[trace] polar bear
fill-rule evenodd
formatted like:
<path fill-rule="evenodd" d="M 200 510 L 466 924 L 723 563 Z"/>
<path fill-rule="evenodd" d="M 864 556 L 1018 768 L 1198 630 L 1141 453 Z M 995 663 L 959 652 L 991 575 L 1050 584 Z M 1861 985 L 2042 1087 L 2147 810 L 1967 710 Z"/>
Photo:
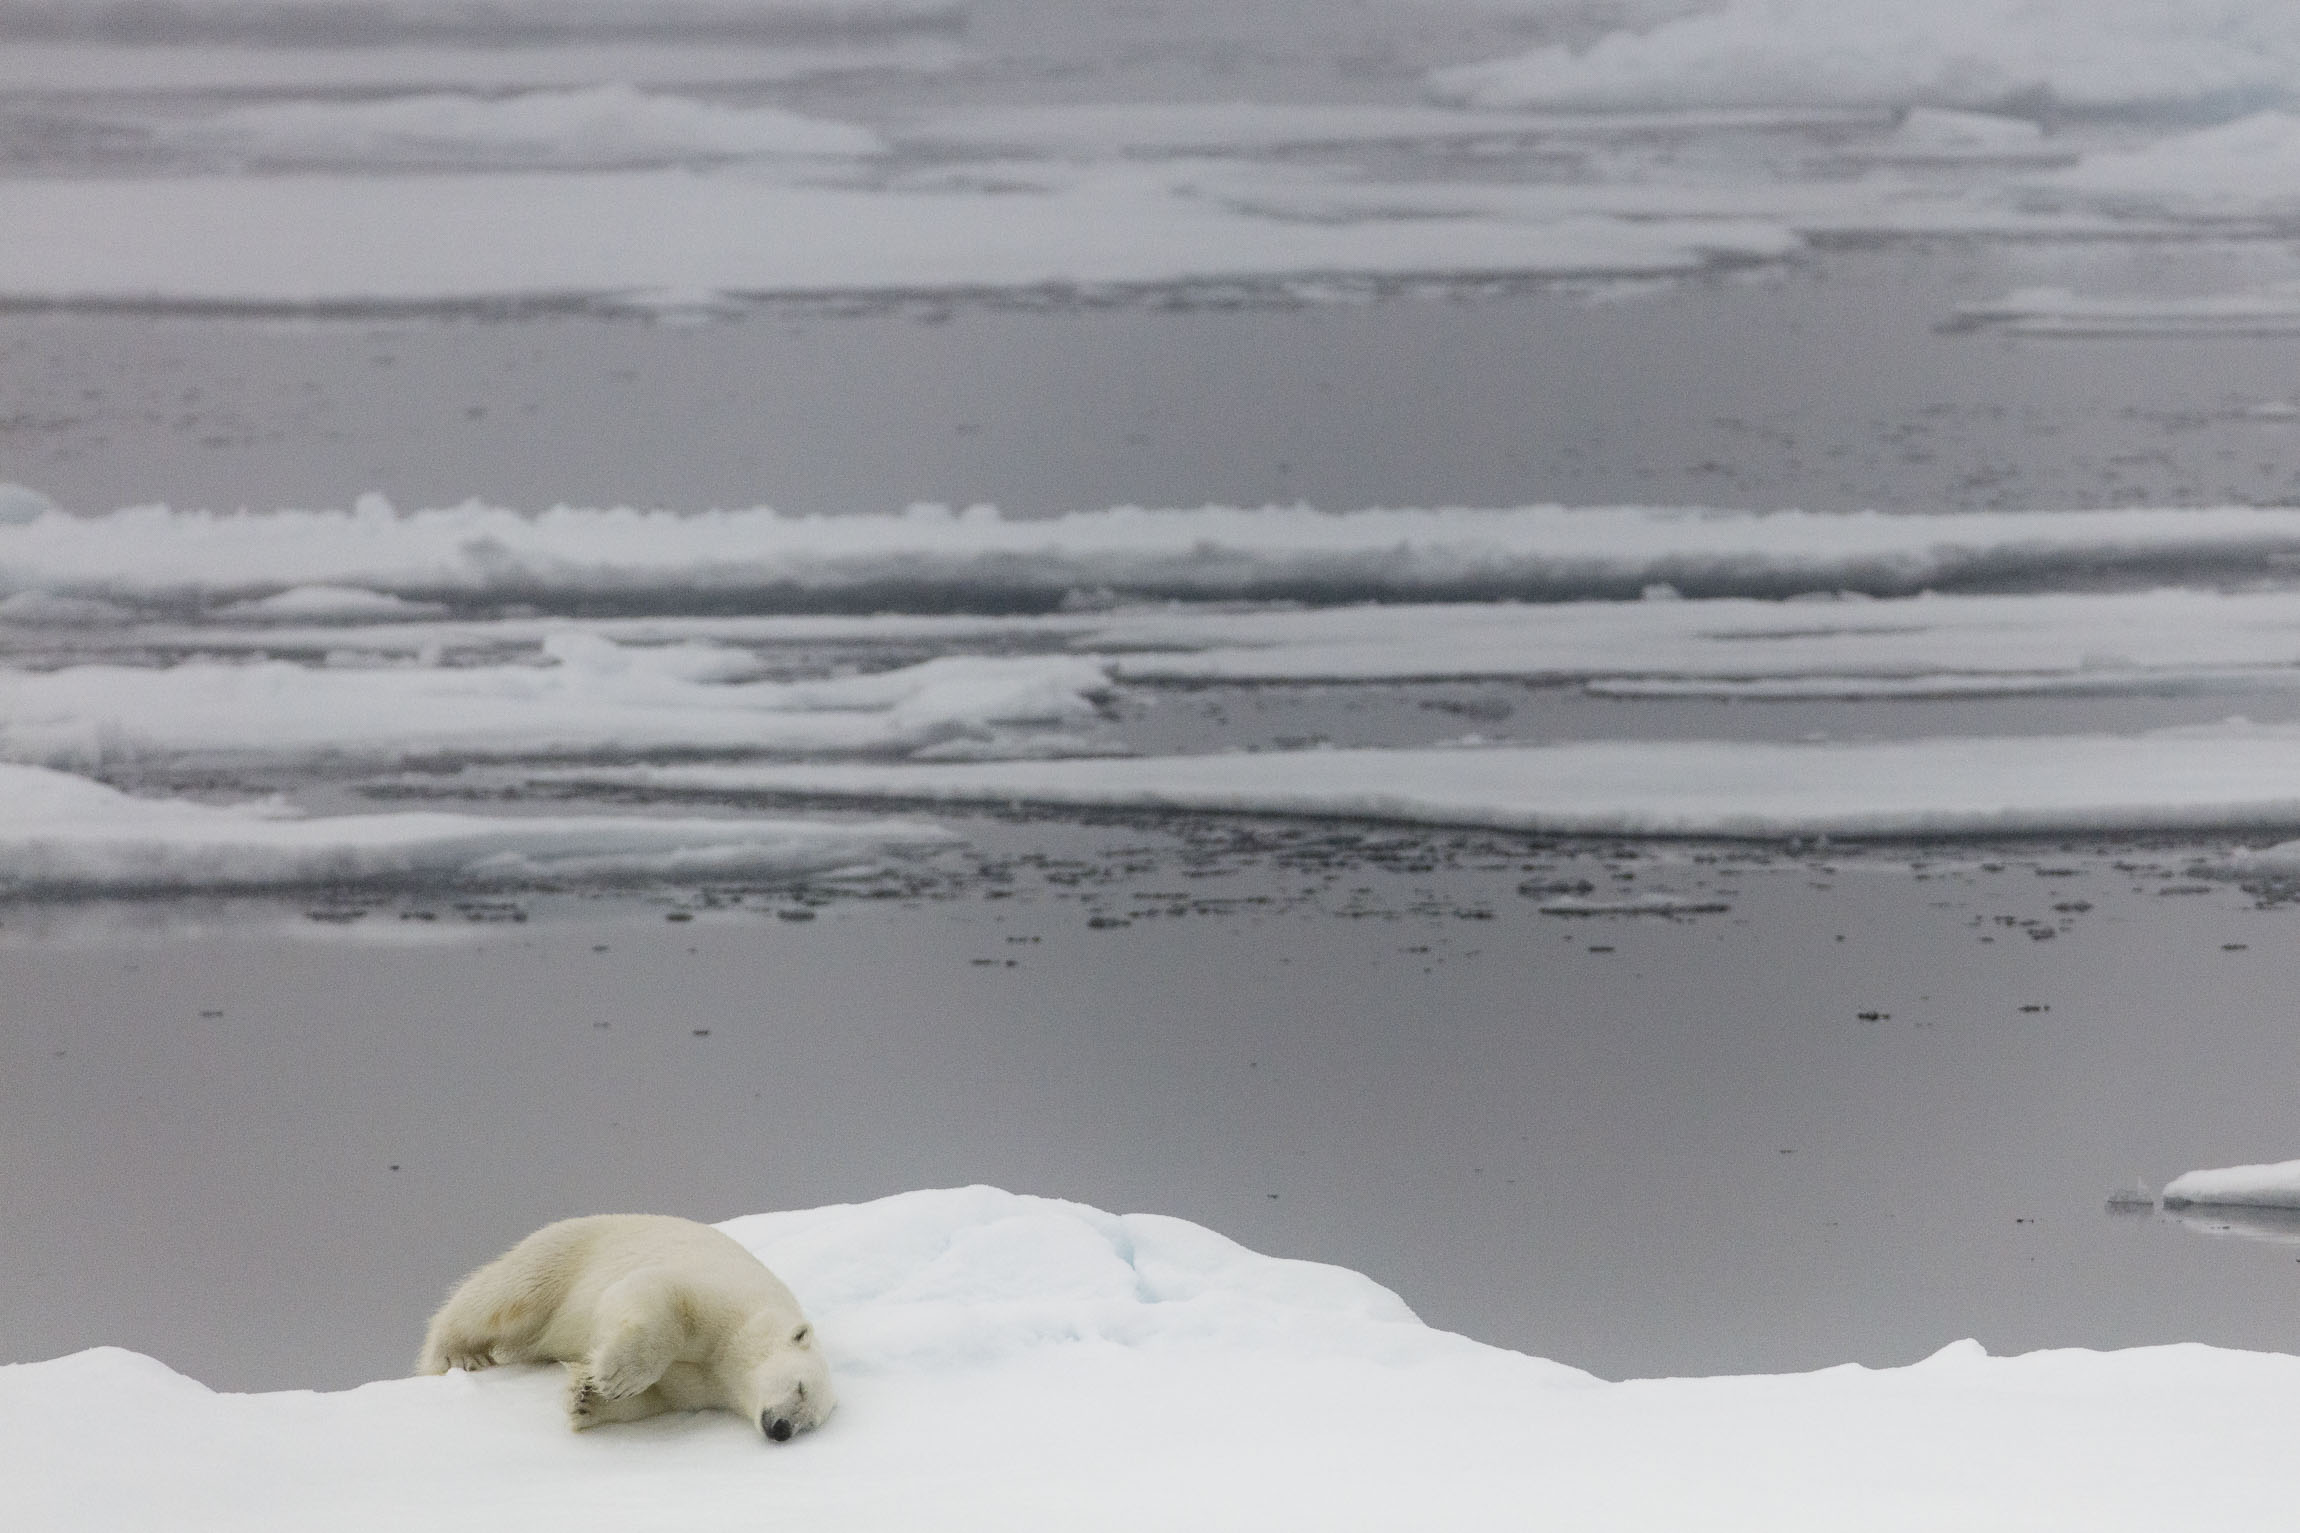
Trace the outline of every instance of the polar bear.
<path fill-rule="evenodd" d="M 665 1412 L 719 1408 L 738 1412 L 776 1443 L 824 1422 L 836 1398 L 812 1327 L 789 1289 L 746 1249 L 722 1231 L 687 1219 L 649 1215 L 599 1215 L 566 1220 L 541 1229 L 462 1281 L 430 1322 L 416 1366 L 420 1374 L 516 1363 L 559 1362 L 568 1365 L 567 1410 L 573 1429 L 638 1420 Z"/>

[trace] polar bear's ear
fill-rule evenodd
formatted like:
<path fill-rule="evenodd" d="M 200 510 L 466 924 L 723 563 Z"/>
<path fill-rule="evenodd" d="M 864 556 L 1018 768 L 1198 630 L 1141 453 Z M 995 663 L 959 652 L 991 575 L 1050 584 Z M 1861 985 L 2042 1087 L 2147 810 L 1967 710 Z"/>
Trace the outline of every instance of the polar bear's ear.
<path fill-rule="evenodd" d="M 793 1344 L 803 1346 L 810 1342 L 812 1335 L 811 1324 L 802 1324 L 792 1333 L 791 1340 Z"/>

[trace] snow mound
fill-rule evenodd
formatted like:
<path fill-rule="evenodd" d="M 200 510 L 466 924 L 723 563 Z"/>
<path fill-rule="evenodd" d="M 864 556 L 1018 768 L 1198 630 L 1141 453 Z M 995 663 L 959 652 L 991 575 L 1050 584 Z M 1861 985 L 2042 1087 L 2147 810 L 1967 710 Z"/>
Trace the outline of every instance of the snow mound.
<path fill-rule="evenodd" d="M 223 514 L 149 506 L 83 518 L 55 512 L 0 529 L 0 598 L 28 591 L 176 608 L 268 596 L 302 585 L 354 586 L 418 601 L 560 603 L 613 597 L 658 611 L 1053 611 L 1075 592 L 1109 592 L 1121 599 L 1476 600 L 1633 597 L 1662 582 L 1691 597 L 1779 597 L 1841 589 L 1885 595 L 1970 585 L 2038 585 L 2138 571 L 2162 582 L 2253 576 L 2300 553 L 2300 509 L 2244 508 L 1937 514 L 1746 513 L 1656 508 L 1380 509 L 1334 513 L 1304 506 L 1079 512 L 1046 519 L 1004 518 L 993 508 L 916 507 L 903 515 L 784 516 L 765 508 L 697 514 L 562 508 L 534 515 L 478 504 L 403 513 L 371 495 L 350 510 Z"/>
<path fill-rule="evenodd" d="M 1727 0 L 1722 6 L 1646 29 L 1615 30 L 1583 50 L 1551 45 L 1511 58 L 1435 71 L 1430 86 L 1442 98 L 1484 107 L 1570 107 L 1605 110 L 1689 106 L 1920 106 L 1975 110 L 2114 112 L 2227 110 L 2282 101 L 2300 91 L 2300 11 L 2282 0 L 1835 0 Z"/>
<path fill-rule="evenodd" d="M 373 101 L 308 100 L 239 107 L 214 115 L 183 131 L 189 142 L 270 164 L 349 163 L 372 167 L 406 163 L 604 167 L 754 158 L 865 157 L 885 153 L 885 143 L 867 128 L 803 116 L 774 107 L 731 107 L 617 83 L 583 89 L 534 91 L 500 98 L 451 93 L 403 96 Z"/>
<path fill-rule="evenodd" d="M 841 1410 L 823 1429 L 777 1449 L 725 1412 L 571 1434 L 562 1424 L 559 1369 L 514 1369 L 387 1381 L 340 1393 L 215 1394 L 152 1360 L 113 1347 L 0 1370 L 0 1460 L 14 1526 L 487 1530 L 606 1518 L 638 1533 L 757 1524 L 875 1530 L 1060 1528 L 1085 1533 L 1420 1527 L 1501 1533 L 1536 1521 L 1604 1533 L 1696 1526 L 1835 1529 L 2064 1527 L 2102 1533 L 2196 1525 L 2232 1533 L 2286 1528 L 2296 1481 L 2281 1431 L 2300 1406 L 2300 1359 L 2187 1346 L 1995 1359 L 1967 1341 L 1903 1370 L 1840 1368 L 1803 1376 L 1600 1383 L 1574 1370 L 1424 1328 L 1391 1293 L 1353 1272 L 1263 1257 L 1184 1221 L 971 1188 L 733 1221 L 725 1227 L 783 1275 L 809 1310 L 840 1382 Z M 2212 1461 L 2211 1475 L 2132 1475 L 2132 1464 Z"/>
<path fill-rule="evenodd" d="M 2192 1171 L 2175 1178 L 2163 1189 L 2162 1202 L 2168 1209 L 2196 1205 L 2221 1205 L 2300 1209 L 2300 1161 Z"/>
<path fill-rule="evenodd" d="M 540 777 L 677 793 L 798 794 L 863 802 L 1029 805 L 1316 816 L 1569 834 L 1741 838 L 1946 836 L 2300 827 L 2300 728 L 2229 727 L 2135 736 L 2005 737 L 1849 744 L 1712 741 L 1618 741 L 1486 748 L 1346 749 L 1149 758 L 949 765 L 825 765 L 568 769 Z"/>
<path fill-rule="evenodd" d="M 465 759 L 636 754 L 664 750 L 897 755 L 956 740 L 992 741 L 1004 726 L 1080 724 L 1094 719 L 1093 698 L 1108 685 L 1102 665 L 1084 657 L 1010 658 L 945 656 L 894 670 L 809 681 L 748 680 L 761 666 L 749 652 L 711 644 L 621 645 L 593 634 L 568 630 L 544 638 L 544 664 L 305 666 L 286 661 L 193 660 L 167 667 L 88 664 L 41 672 L 0 670 L 0 759 L 76 768 L 177 756 L 389 762 L 427 756 Z"/>
<path fill-rule="evenodd" d="M 498 817 L 422 812 L 299 819 L 267 803 L 227 806 L 135 797 L 86 779 L 39 768 L 0 765 L 0 893 L 12 896 L 436 884 L 499 887 L 548 882 L 632 882 L 663 878 L 792 876 L 863 865 L 892 852 L 936 845 L 949 837 L 932 826 L 902 822 L 846 823 L 729 818 Z"/>

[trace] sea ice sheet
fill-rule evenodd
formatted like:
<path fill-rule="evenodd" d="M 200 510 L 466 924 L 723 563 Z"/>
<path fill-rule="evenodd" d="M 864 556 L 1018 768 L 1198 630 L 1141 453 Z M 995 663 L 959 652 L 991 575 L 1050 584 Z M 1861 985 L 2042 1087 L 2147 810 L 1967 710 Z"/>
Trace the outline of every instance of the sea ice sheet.
<path fill-rule="evenodd" d="M 778 753 L 900 755 L 968 740 L 993 749 L 1003 729 L 1079 725 L 1095 718 L 1092 698 L 1108 686 L 1103 667 L 1089 658 L 941 656 L 907 667 L 813 680 L 757 680 L 758 660 L 745 651 L 706 644 L 632 647 L 577 630 L 546 636 L 539 664 L 314 666 L 287 661 L 192 661 L 165 667 L 88 664 L 41 671 L 0 670 L 0 759 L 85 768 L 182 757 L 387 763 L 413 759 L 624 755 L 699 750 Z"/>
<path fill-rule="evenodd" d="M 84 778 L 33 767 L 0 765 L 0 893 L 11 896 L 243 891 L 307 887 L 512 887 L 539 882 L 644 882 L 661 879 L 786 877 L 856 867 L 895 853 L 947 842 L 948 833 L 920 823 L 803 821 L 755 818 L 519 817 L 420 812 L 304 818 L 267 802 L 226 806 L 133 796 Z"/>
<path fill-rule="evenodd" d="M 546 603 L 611 598 L 670 613 L 713 602 L 719 610 L 1048 610 L 1067 598 L 1364 601 L 1620 598 L 1663 584 L 1684 595 L 1779 597 L 1846 590 L 1887 595 L 1963 587 L 2047 589 L 2073 579 L 2118 574 L 2155 583 L 2251 579 L 2300 558 L 2300 509 L 2244 507 L 1920 514 L 1751 512 L 1682 508 L 1373 509 L 1330 513 L 1304 506 L 1151 510 L 1127 507 L 1032 519 L 922 505 L 899 515 L 783 516 L 768 508 L 700 513 L 564 507 L 532 515 L 479 503 L 401 513 L 375 495 L 348 509 L 220 513 L 149 506 L 84 517 L 48 510 L 32 492 L 0 492 L 0 599 L 36 592 L 184 612 L 316 585 L 363 588 L 419 601 Z"/>
<path fill-rule="evenodd" d="M 2179 830 L 2243 831 L 2300 829 L 2300 729 L 2233 725 L 2131 736 L 2056 736 L 1868 742 L 1607 741 L 1538 746 L 1308 750 L 1104 760 L 896 766 L 848 765 L 674 766 L 567 770 L 551 778 L 668 791 L 806 796 L 871 803 L 1026 805 L 1302 815 L 1566 834 L 1747 838 L 1952 836 Z"/>

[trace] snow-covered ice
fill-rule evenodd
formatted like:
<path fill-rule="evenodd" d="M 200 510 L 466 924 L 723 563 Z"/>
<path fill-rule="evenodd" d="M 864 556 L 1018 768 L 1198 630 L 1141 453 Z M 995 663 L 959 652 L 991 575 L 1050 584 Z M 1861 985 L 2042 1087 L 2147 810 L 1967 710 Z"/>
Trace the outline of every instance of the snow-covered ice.
<path fill-rule="evenodd" d="M 1728 0 L 1655 26 L 1623 26 L 1584 48 L 1550 45 L 1510 58 L 1443 69 L 1431 77 L 1439 97 L 1483 106 L 1609 109 L 1734 105 L 1923 106 L 1978 110 L 2205 111 L 2288 100 L 2300 91 L 2300 13 L 2281 0 L 1806 0 Z"/>
<path fill-rule="evenodd" d="M 0 759 L 83 768 L 183 757 L 385 763 L 425 757 L 477 758 L 621 755 L 691 751 L 899 755 L 970 740 L 993 755 L 1001 736 L 1027 726 L 1060 729 L 1094 719 L 1093 697 L 1108 686 L 1102 665 L 1088 658 L 939 656 L 908 667 L 814 680 L 758 680 L 759 661 L 746 651 L 707 644 L 632 646 L 575 630 L 546 636 L 539 663 L 317 667 L 286 661 L 191 661 L 163 668 L 95 663 L 42 671 L 0 670 Z"/>
<path fill-rule="evenodd" d="M 2167 1209 L 2197 1205 L 2221 1205 L 2300 1209 L 2300 1160 L 2192 1171 L 2175 1178 L 2164 1188 L 2161 1198 Z"/>
<path fill-rule="evenodd" d="M 861 866 L 894 852 L 940 845 L 949 835 L 931 825 L 894 821 L 852 823 L 751 818 L 523 817 L 416 812 L 306 818 L 268 802 L 226 805 L 133 796 L 84 778 L 33 767 L 0 765 L 0 895 L 241 891 L 316 886 L 516 886 L 530 883 L 795 876 Z"/>
<path fill-rule="evenodd" d="M 36 591 L 178 610 L 278 594 L 300 585 L 354 586 L 414 599 L 506 602 L 614 598 L 663 613 L 706 603 L 759 610 L 888 609 L 1045 610 L 1077 592 L 1150 600 L 1612 599 L 1664 584 L 1687 596 L 1780 596 L 1849 590 L 1881 595 L 1970 586 L 2048 588 L 2059 581 L 2117 573 L 2160 581 L 2250 579 L 2300 554 L 2300 509 L 2246 507 L 1922 514 L 1750 512 L 1657 508 L 1374 509 L 1333 513 L 1305 507 L 1091 510 L 1037 520 L 922 505 L 899 515 L 785 516 L 766 508 L 693 514 L 565 507 L 532 515 L 476 503 L 401 513 L 373 495 L 349 509 L 220 514 L 149 506 L 90 516 L 38 513 L 0 525 L 0 598 Z"/>
<path fill-rule="evenodd" d="M 1396 1295 L 1346 1270 L 1262 1257 L 1192 1223 L 968 1187 L 732 1221 L 726 1227 L 788 1280 L 815 1320 L 839 1380 L 842 1409 L 822 1430 L 778 1449 L 723 1412 L 574 1434 L 562 1424 L 556 1368 L 384 1381 L 339 1393 L 218 1394 L 148 1358 L 112 1347 L 0 1370 L 0 1463 L 17 1527 L 480 1529 L 577 1519 L 645 1530 L 774 1523 L 852 1529 L 1519 1529 L 1531 1520 L 1582 1529 L 1749 1526 L 1773 1529 L 2283 1529 L 2295 1490 L 2283 1426 L 2300 1407 L 2300 1359 L 2188 1346 L 1995 1358 L 1963 1341 L 1910 1368 L 1605 1384 L 1568 1368 L 1423 1327 Z M 2150 1463 L 2211 1464 L 2210 1474 L 2134 1472 Z"/>
<path fill-rule="evenodd" d="M 567 769 L 542 777 L 677 792 L 796 795 L 862 802 L 1025 805 L 1319 816 L 1561 834 L 1750 838 L 1947 836 L 2300 828 L 2300 728 L 2233 725 L 2126 736 L 1947 738 L 1881 742 L 1599 741 L 1557 745 L 1272 751 L 1124 759 L 917 765 L 818 764 Z"/>

